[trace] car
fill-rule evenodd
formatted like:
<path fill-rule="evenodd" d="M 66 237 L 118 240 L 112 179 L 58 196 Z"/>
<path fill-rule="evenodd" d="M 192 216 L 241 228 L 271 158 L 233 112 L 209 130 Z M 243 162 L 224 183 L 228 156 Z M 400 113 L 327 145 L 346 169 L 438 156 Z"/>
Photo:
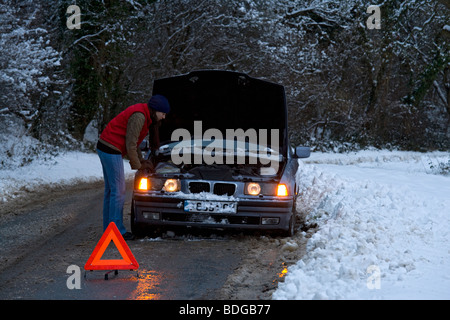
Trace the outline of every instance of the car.
<path fill-rule="evenodd" d="M 200 70 L 181 75 L 154 80 L 153 93 L 165 96 L 169 101 L 171 108 L 160 128 L 160 148 L 154 152 L 149 152 L 143 157 L 153 162 L 153 170 L 138 170 L 135 175 L 131 209 L 131 230 L 137 237 L 159 235 L 164 230 L 175 228 L 241 229 L 280 233 L 291 237 L 295 231 L 296 208 L 299 186 L 296 181 L 299 158 L 307 158 L 310 154 L 309 147 L 291 147 L 288 135 L 288 120 L 285 91 L 282 85 L 251 77 L 243 73 L 217 70 Z"/>

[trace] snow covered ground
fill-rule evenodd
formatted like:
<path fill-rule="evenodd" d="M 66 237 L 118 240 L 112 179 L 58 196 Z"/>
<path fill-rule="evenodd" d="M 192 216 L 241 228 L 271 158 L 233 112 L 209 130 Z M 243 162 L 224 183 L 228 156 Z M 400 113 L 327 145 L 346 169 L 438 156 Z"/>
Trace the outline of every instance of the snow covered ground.
<path fill-rule="evenodd" d="M 28 165 L 23 166 L 10 170 L 6 170 L 0 169 L 0 204 L 11 199 L 24 194 L 30 191 L 37 190 L 42 186 L 59 187 L 76 184 L 82 182 L 91 182 L 103 180 L 102 168 L 97 153 L 69 152 L 61 155 L 50 160 L 37 160 Z M 133 174 L 128 161 L 124 161 L 125 174 L 129 175 Z"/>
<path fill-rule="evenodd" d="M 430 153 L 377 151 L 363 151 L 349 154 L 313 153 L 310 158 L 300 162 L 300 170 L 297 177 L 301 186 L 301 195 L 298 205 L 306 215 L 308 224 L 318 224 L 318 229 L 308 241 L 306 255 L 295 264 L 289 267 L 285 278 L 273 295 L 273 299 L 450 299 L 450 175 L 444 175 L 450 165 L 450 153 L 436 152 Z M 50 161 L 37 161 L 13 170 L 0 170 L 0 204 L 13 198 L 37 189 L 44 185 L 60 186 L 103 179 L 98 155 L 71 151 Z M 132 174 L 129 164 L 125 161 L 126 174 Z"/>
<path fill-rule="evenodd" d="M 442 168 L 449 164 L 450 153 L 427 153 L 376 151 L 364 151 L 353 154 L 331 154 L 313 153 L 311 158 L 301 164 L 298 178 L 302 184 L 300 206 L 304 207 L 308 223 L 318 225 L 318 231 L 308 240 L 306 256 L 289 268 L 285 280 L 273 294 L 273 299 L 450 299 L 450 176 L 437 174 L 440 163 Z"/>

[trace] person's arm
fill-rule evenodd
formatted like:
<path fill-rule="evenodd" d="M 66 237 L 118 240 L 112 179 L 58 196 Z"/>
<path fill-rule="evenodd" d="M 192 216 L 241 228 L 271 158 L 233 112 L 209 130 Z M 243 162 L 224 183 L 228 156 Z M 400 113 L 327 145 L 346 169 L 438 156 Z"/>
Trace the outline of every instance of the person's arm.
<path fill-rule="evenodd" d="M 142 129 L 145 124 L 145 115 L 140 112 L 134 112 L 130 117 L 127 124 L 126 137 L 126 147 L 128 156 L 130 160 L 130 165 L 132 169 L 137 170 L 141 168 L 141 164 L 142 156 L 141 151 L 138 147 L 137 144 L 139 137 L 140 133 Z"/>

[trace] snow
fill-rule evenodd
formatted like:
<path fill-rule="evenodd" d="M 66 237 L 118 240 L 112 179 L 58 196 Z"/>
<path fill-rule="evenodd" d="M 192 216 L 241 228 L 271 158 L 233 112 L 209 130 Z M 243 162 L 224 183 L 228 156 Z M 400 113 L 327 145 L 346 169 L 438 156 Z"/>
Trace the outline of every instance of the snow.
<path fill-rule="evenodd" d="M 274 299 L 450 299 L 450 176 L 438 175 L 436 168 L 439 163 L 447 164 L 450 159 L 450 153 L 427 153 L 376 151 L 363 151 L 352 154 L 333 154 L 313 153 L 309 160 L 301 162 L 298 180 L 302 184 L 300 205 L 307 215 L 307 224 L 318 224 L 318 229 L 307 242 L 307 254 L 294 265 L 288 268 L 288 273 L 273 295 Z"/>
<path fill-rule="evenodd" d="M 450 299 L 450 174 L 450 153 L 439 152 L 425 153 L 374 150 L 345 154 L 321 153 L 313 152 L 310 158 L 300 161 L 300 168 L 297 178 L 301 187 L 298 207 L 305 213 L 307 225 L 317 225 L 317 229 L 308 240 L 305 255 L 296 263 L 290 266 L 287 273 L 271 298 L 276 299 Z M 9 170 L 0 169 L 0 203 L 38 189 L 44 185 L 62 186 L 103 179 L 100 161 L 95 153 L 67 152 L 48 161 L 35 161 L 30 164 Z M 294 251 L 298 249 L 296 241 L 288 239 L 284 249 Z M 134 174 L 126 160 L 124 166 L 127 175 Z M 298 231 L 297 237 L 306 236 L 305 232 Z"/>
<path fill-rule="evenodd" d="M 97 154 L 95 153 L 73 152 L 67 152 L 48 161 L 34 161 L 30 164 L 13 169 L 0 169 L 0 204 L 25 193 L 37 190 L 43 186 L 48 185 L 52 187 L 63 187 L 67 185 L 72 185 L 83 182 L 93 182 L 102 180 L 103 176 L 101 164 Z M 133 174 L 128 161 L 124 160 L 125 175 L 128 176 Z"/>

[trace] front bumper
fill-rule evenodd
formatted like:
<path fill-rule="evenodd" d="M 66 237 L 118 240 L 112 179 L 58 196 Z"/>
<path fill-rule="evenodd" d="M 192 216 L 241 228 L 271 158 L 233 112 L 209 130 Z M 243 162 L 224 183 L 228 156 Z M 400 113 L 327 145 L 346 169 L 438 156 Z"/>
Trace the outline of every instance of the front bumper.
<path fill-rule="evenodd" d="M 254 198 L 235 198 L 237 205 L 237 213 L 198 213 L 186 212 L 183 205 L 185 200 L 199 200 L 190 198 L 188 194 L 184 197 L 176 197 L 169 195 L 163 195 L 145 194 L 133 193 L 133 199 L 134 225 L 140 227 L 168 227 L 172 226 L 229 229 L 277 230 L 284 231 L 288 230 L 293 206 L 293 197 L 287 197 L 282 199 L 274 197 Z"/>

